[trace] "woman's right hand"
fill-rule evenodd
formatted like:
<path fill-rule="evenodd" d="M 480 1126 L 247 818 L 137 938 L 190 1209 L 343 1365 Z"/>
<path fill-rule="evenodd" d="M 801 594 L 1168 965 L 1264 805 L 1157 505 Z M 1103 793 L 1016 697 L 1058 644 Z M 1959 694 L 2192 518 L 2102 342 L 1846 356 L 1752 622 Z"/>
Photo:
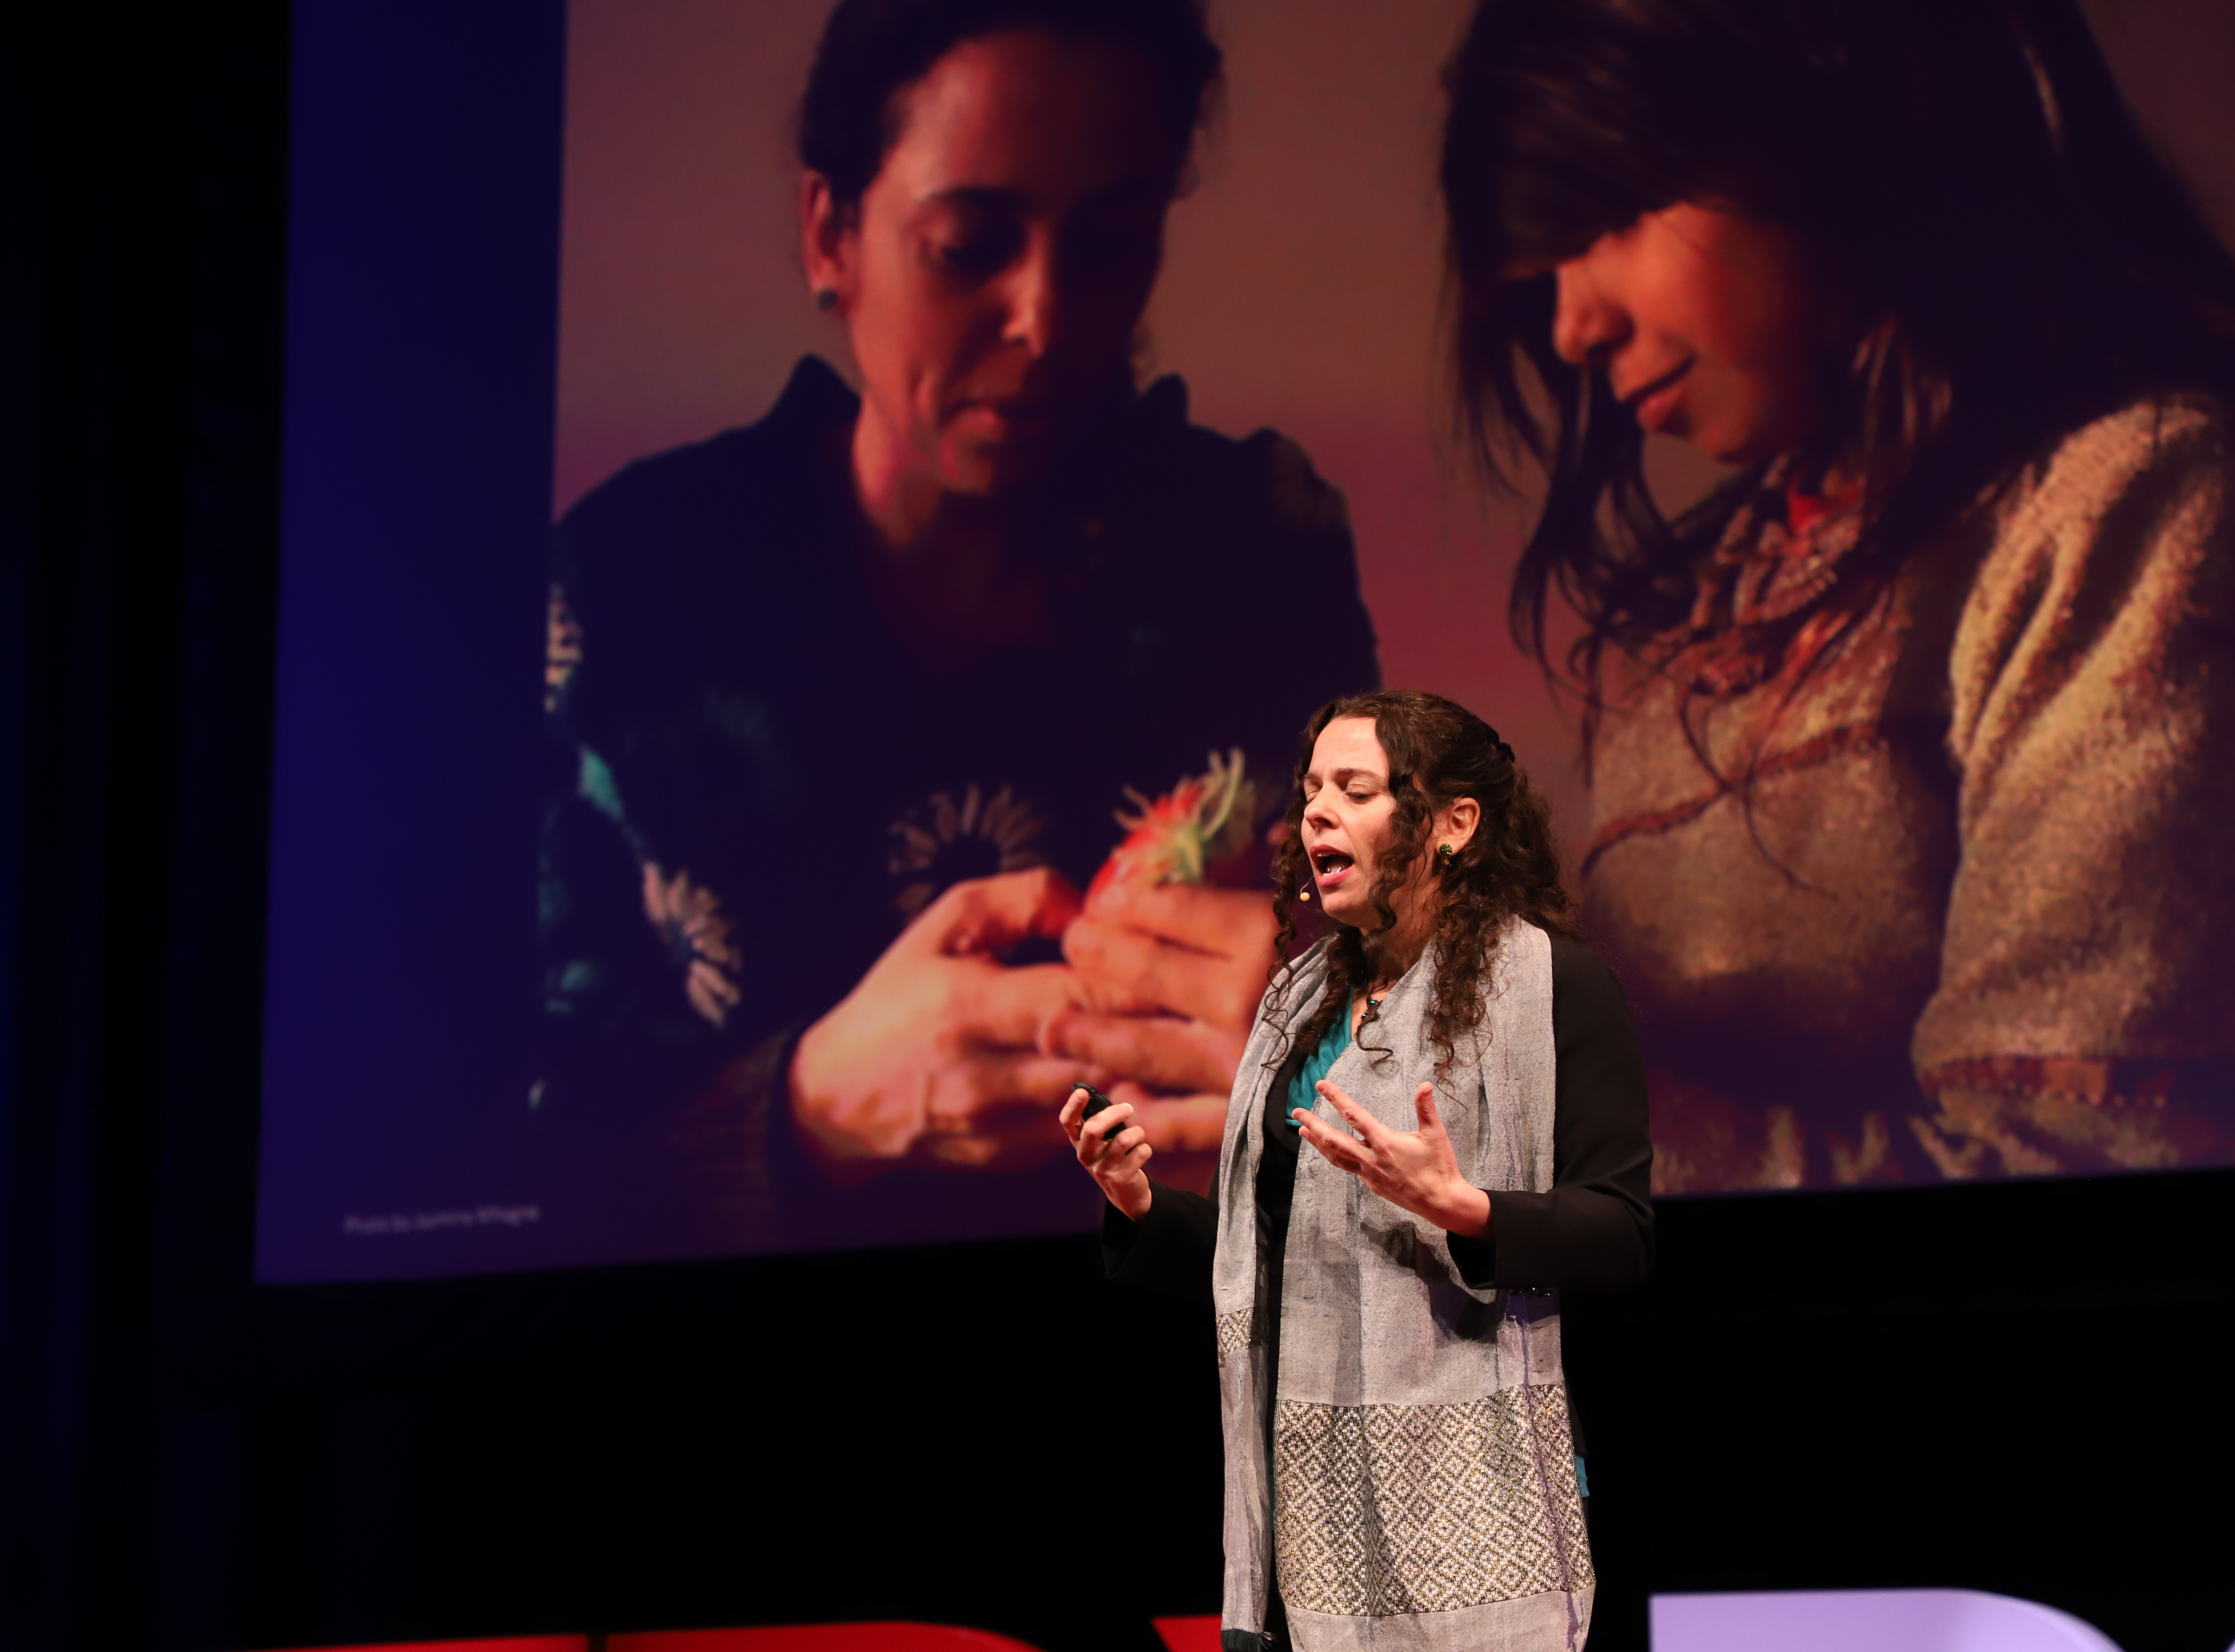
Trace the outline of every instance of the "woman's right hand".
<path fill-rule="evenodd" d="M 1043 1054 L 1035 1047 L 1039 1026 L 1079 1000 L 1078 977 L 1064 964 L 1006 967 L 999 956 L 1028 934 L 1056 938 L 1078 911 L 1078 897 L 1060 875 L 1043 869 L 966 881 L 950 887 L 899 935 L 846 998 L 808 1029 L 797 1046 L 790 1072 L 790 1103 L 800 1139 L 817 1163 L 841 1184 L 857 1184 L 908 1159 L 965 1169 L 1013 1169 L 1059 1152 L 1062 1140 L 1049 1126 L 1048 1106 L 1076 1082 L 1110 1083 L 1109 1076 L 1090 1061 Z"/>
<path fill-rule="evenodd" d="M 1149 1212 L 1153 1193 L 1144 1167 L 1155 1150 L 1148 1144 L 1146 1130 L 1132 1122 L 1135 1108 L 1131 1103 L 1116 1102 L 1089 1121 L 1083 1115 L 1090 1098 L 1085 1089 L 1074 1087 L 1058 1116 L 1077 1156 L 1114 1206 L 1130 1219 L 1138 1221 Z"/>

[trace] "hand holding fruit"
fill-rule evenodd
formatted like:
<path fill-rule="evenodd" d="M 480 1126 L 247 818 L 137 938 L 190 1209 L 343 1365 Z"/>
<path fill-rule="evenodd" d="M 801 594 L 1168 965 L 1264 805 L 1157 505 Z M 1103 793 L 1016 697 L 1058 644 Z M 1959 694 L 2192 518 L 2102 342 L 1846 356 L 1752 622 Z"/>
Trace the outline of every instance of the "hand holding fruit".
<path fill-rule="evenodd" d="M 1009 968 L 999 956 L 1026 935 L 1057 936 L 1079 908 L 1077 893 L 1058 874 L 1042 869 L 967 881 L 947 888 L 898 936 L 848 996 L 810 1027 L 799 1043 L 790 1072 L 790 1101 L 800 1138 L 812 1157 L 842 1183 L 858 1183 L 908 1159 L 961 1168 L 1017 1168 L 1061 1151 L 1062 1138 L 1051 1138 L 1045 1109 L 1076 1080 L 1101 1084 L 1108 1077 L 1093 1062 L 1036 1048 L 1039 1030 L 1079 1000 L 1080 982 L 1073 969 L 1055 963 Z"/>
<path fill-rule="evenodd" d="M 1204 879 L 1219 862 L 1242 860 L 1255 851 L 1253 792 L 1238 753 L 1130 816 L 1119 816 L 1132 830 L 1092 882 L 1081 916 L 1064 932 L 1065 954 L 1082 978 L 1080 1000 L 1051 1019 L 1039 1032 L 1042 1052 L 1091 1063 L 1124 1078 L 1110 1093 L 1131 1105 L 1149 1142 L 1176 1156 L 1214 1154 L 1222 1137 L 1229 1092 L 1269 969 L 1275 927 L 1268 893 L 1213 886 Z M 1164 1173 L 1180 1184 L 1208 1179 L 1209 1163 L 1180 1157 Z"/>

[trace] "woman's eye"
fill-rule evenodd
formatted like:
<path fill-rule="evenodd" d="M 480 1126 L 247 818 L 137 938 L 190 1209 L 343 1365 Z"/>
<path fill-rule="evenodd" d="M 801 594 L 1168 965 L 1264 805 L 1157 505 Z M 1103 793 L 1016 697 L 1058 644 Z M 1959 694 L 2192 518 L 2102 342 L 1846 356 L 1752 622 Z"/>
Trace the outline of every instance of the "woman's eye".
<path fill-rule="evenodd" d="M 1015 258 L 1021 239 L 1012 233 L 993 233 L 934 243 L 933 253 L 935 262 L 951 272 L 973 277 L 987 277 L 998 272 Z"/>
<path fill-rule="evenodd" d="M 1066 262 L 1073 270 L 1088 274 L 1129 269 L 1155 259 L 1156 238 L 1152 235 L 1124 232 L 1082 232 L 1072 236 L 1065 248 Z"/>

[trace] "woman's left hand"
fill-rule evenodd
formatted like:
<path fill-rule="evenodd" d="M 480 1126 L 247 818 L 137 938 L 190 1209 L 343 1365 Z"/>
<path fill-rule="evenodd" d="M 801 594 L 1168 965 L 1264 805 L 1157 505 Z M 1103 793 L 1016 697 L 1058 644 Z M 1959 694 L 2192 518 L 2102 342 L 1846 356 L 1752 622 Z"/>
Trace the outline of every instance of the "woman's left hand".
<path fill-rule="evenodd" d="M 1044 1022 L 1039 1041 L 1042 1054 L 1093 1065 L 1118 1081 L 1104 1086 L 1114 1101 L 1131 1101 L 1159 1154 L 1159 1180 L 1190 1191 L 1207 1191 L 1223 1136 L 1229 1090 L 1272 963 L 1275 926 L 1269 894 L 1194 885 L 1169 885 L 1137 888 L 1120 883 L 1096 898 L 1064 934 L 1065 958 L 1079 974 L 1085 1002 Z"/>
<path fill-rule="evenodd" d="M 1276 926 L 1269 893 L 1179 883 L 1136 888 L 1121 883 L 1090 899 L 1083 913 L 1064 931 L 1065 956 L 1097 991 L 1100 1008 L 1110 1017 L 1166 1013 L 1226 1035 L 1233 1041 L 1221 1084 L 1231 1083 L 1232 1069 L 1252 1026 L 1272 967 Z"/>
<path fill-rule="evenodd" d="M 1354 1137 L 1335 1129 L 1319 1116 L 1300 1109 L 1296 1113 L 1304 1137 L 1332 1164 L 1359 1177 L 1376 1195 L 1452 1233 L 1469 1237 L 1485 1237 L 1491 1230 L 1491 1208 L 1489 1195 L 1468 1183 L 1461 1175 L 1436 1105 L 1434 1085 L 1423 1082 L 1416 1094 L 1417 1132 L 1393 1131 L 1333 1083 L 1321 1081 L 1315 1089 L 1359 1134 Z"/>

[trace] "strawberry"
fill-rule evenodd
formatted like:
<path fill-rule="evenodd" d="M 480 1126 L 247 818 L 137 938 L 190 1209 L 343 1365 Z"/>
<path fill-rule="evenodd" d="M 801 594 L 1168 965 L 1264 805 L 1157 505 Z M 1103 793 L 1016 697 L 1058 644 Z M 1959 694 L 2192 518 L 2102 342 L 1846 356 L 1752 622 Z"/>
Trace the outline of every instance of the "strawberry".
<path fill-rule="evenodd" d="M 1245 776 L 1243 754 L 1237 748 L 1222 758 L 1216 752 L 1209 755 L 1209 772 L 1183 780 L 1153 803 L 1129 786 L 1125 791 L 1137 813 L 1117 812 L 1116 819 L 1129 832 L 1094 875 L 1085 901 L 1090 908 L 1123 886 L 1205 882 L 1212 868 L 1251 849 L 1255 809 L 1255 784 Z"/>

